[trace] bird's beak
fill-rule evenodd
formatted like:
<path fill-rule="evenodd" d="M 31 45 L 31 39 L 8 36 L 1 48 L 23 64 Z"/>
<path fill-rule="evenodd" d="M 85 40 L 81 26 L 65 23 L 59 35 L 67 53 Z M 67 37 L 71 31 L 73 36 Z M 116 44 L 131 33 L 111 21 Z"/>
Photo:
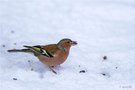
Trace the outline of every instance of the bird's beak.
<path fill-rule="evenodd" d="M 78 44 L 76 41 L 72 41 L 72 46 L 73 46 Z"/>

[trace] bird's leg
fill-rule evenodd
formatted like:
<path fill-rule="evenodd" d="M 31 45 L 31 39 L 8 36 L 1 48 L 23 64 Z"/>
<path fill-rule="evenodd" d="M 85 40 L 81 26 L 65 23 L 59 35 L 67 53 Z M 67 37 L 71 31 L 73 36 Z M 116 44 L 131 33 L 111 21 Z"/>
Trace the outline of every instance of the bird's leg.
<path fill-rule="evenodd" d="M 54 66 L 49 66 L 49 67 L 53 73 L 57 74 L 58 73 L 54 70 L 53 69 Z"/>

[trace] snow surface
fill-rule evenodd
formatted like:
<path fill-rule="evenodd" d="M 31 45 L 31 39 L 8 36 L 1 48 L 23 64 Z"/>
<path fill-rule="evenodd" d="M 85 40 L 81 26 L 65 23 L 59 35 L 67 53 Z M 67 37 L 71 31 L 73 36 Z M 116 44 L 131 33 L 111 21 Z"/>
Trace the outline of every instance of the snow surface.
<path fill-rule="evenodd" d="M 135 0 L 0 0 L 0 64 L 0 90 L 135 90 Z M 67 61 L 59 67 L 54 69 L 59 73 L 56 75 L 53 73 L 35 57 L 30 54 L 20 53 L 8 53 L 6 50 L 16 48 L 22 48 L 23 45 L 41 45 L 53 43 L 57 43 L 61 38 L 70 38 L 74 40 L 78 41 L 79 44 L 71 49 L 71 51 Z M 106 60 L 102 60 L 104 56 L 108 56 Z M 85 73 L 78 73 L 82 70 L 85 70 Z M 35 70 L 31 70 L 32 67 Z"/>

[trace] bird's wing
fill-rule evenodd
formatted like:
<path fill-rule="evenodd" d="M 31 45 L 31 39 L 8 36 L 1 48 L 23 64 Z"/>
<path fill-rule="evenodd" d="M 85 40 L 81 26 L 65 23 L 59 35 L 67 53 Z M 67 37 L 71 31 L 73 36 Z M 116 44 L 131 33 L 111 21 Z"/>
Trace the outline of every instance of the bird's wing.
<path fill-rule="evenodd" d="M 51 57 L 54 57 L 54 55 L 53 55 L 53 48 L 50 48 L 50 47 L 52 47 L 51 45 L 47 45 L 47 46 L 41 46 L 41 45 L 37 45 L 37 46 L 23 46 L 29 49 L 32 50 L 37 57 L 38 55 L 44 55 L 44 56 L 52 58 Z M 54 47 L 54 46 L 53 46 Z M 48 49 L 49 48 L 49 49 Z"/>
<path fill-rule="evenodd" d="M 51 45 L 42 46 L 43 51 L 44 50 L 54 57 L 60 49 L 58 48 L 56 44 L 49 44 Z"/>
<path fill-rule="evenodd" d="M 43 55 L 47 56 L 48 57 L 53 57 L 53 56 L 50 52 L 43 48 L 43 46 L 38 45 L 36 46 L 32 46 Z"/>

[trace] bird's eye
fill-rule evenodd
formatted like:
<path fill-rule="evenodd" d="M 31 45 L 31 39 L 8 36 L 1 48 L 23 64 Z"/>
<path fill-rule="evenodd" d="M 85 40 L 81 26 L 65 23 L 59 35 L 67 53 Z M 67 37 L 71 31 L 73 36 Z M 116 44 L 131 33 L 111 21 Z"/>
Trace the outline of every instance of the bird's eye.
<path fill-rule="evenodd" d="M 69 43 L 70 43 L 70 41 L 66 42 Z"/>

